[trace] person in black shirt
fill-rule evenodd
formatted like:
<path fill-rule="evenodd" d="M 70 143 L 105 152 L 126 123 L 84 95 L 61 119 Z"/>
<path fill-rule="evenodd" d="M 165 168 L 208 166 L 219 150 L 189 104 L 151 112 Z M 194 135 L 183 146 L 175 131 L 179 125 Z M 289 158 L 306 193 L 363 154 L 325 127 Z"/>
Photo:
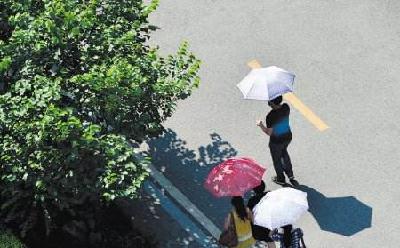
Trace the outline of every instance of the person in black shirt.
<path fill-rule="evenodd" d="M 274 248 L 276 247 L 274 242 L 270 236 L 269 237 L 270 231 L 270 229 L 266 228 L 256 225 L 252 224 L 252 232 L 253 238 L 257 240 L 258 241 L 262 241 L 267 242 L 268 248 Z M 252 211 L 254 210 L 253 209 L 268 192 L 264 192 L 265 190 L 265 183 L 261 180 L 261 184 L 253 189 L 253 190 L 255 194 L 248 200 L 247 207 Z"/>
<path fill-rule="evenodd" d="M 294 178 L 292 168 L 292 164 L 288 153 L 287 148 L 290 143 L 292 139 L 292 134 L 289 123 L 290 108 L 288 104 L 284 103 L 282 105 L 282 95 L 272 100 L 268 101 L 268 104 L 272 109 L 266 117 L 266 125 L 265 127 L 262 121 L 258 121 L 257 124 L 266 134 L 270 136 L 269 146 L 274 166 L 276 173 L 276 177 L 273 177 L 273 181 L 278 184 L 282 185 L 286 184 L 284 172 L 286 174 L 293 186 L 299 186 L 298 182 Z"/>

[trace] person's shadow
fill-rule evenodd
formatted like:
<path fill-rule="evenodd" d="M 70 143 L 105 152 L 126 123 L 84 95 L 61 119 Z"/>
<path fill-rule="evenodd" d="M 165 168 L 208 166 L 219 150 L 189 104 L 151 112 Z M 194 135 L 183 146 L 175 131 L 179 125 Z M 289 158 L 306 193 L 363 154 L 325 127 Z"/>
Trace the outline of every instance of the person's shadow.
<path fill-rule="evenodd" d="M 231 208 L 230 197 L 226 197 L 216 198 L 203 187 L 205 179 L 212 168 L 222 162 L 229 158 L 237 155 L 237 152 L 227 141 L 223 140 L 219 134 L 215 133 L 210 134 L 211 142 L 194 150 L 188 148 L 186 142 L 178 137 L 178 135 L 172 129 L 167 129 L 160 137 L 147 141 L 149 155 L 151 156 L 153 165 L 160 171 L 186 196 L 218 226 L 222 226 L 224 219 Z"/>
<path fill-rule="evenodd" d="M 363 229 L 371 227 L 372 215 L 372 208 L 358 200 L 354 196 L 334 197 L 327 197 L 313 188 L 303 185 L 301 185 L 296 188 L 303 191 L 308 194 L 309 211 L 314 217 L 322 230 L 331 232 L 346 236 L 351 236 L 363 230 Z"/>

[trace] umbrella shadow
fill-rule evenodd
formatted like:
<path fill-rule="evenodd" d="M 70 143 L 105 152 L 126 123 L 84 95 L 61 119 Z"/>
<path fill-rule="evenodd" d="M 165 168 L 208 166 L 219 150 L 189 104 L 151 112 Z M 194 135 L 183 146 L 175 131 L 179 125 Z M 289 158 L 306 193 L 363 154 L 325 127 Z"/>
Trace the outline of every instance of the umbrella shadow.
<path fill-rule="evenodd" d="M 213 167 L 229 158 L 237 155 L 237 152 L 227 141 L 223 140 L 219 134 L 215 133 L 210 134 L 211 142 L 196 149 L 189 149 L 186 142 L 178 137 L 178 135 L 172 129 L 167 129 L 160 137 L 152 139 L 147 142 L 149 148 L 148 150 L 149 154 L 152 158 L 153 165 L 159 170 L 185 195 L 216 224 L 222 226 L 226 214 L 230 209 L 230 199 L 226 197 L 222 198 L 215 198 L 203 187 L 204 181 L 210 171 Z"/>
<path fill-rule="evenodd" d="M 301 184 L 298 188 L 308 194 L 309 211 L 314 217 L 322 230 L 331 232 L 345 236 L 351 236 L 367 228 L 371 228 L 372 216 L 372 208 L 357 199 L 353 196 L 335 197 L 327 197 L 313 188 Z"/>

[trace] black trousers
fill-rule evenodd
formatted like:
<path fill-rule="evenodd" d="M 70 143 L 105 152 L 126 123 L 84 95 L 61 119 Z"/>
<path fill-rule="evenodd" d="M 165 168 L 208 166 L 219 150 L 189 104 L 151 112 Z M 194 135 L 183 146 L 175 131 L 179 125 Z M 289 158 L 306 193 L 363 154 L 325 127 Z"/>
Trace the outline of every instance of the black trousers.
<path fill-rule="evenodd" d="M 291 141 L 292 140 L 290 140 L 280 143 L 276 143 L 270 142 L 269 145 L 270 151 L 277 177 L 278 181 L 284 181 L 285 179 L 284 173 L 286 174 L 288 178 L 292 178 L 293 176 L 292 165 L 289 154 L 288 153 L 287 148 Z"/>

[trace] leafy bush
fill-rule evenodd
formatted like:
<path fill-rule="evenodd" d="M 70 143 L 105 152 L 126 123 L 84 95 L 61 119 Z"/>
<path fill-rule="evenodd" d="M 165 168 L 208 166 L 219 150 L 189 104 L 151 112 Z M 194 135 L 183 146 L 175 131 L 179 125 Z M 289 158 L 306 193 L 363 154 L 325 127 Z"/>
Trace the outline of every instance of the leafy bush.
<path fill-rule="evenodd" d="M 156 8 L 158 1 L 153 1 L 147 6 L 140 0 L 31 0 L 24 1 L 1 0 L 0 33 L 0 219 L 9 226 L 19 231 L 22 238 L 29 234 L 31 238 L 43 239 L 38 233 L 50 235 L 53 230 L 60 230 L 77 236 L 82 232 L 88 235 L 96 229 L 95 212 L 118 197 L 135 197 L 136 191 L 148 174 L 146 162 L 137 160 L 130 143 L 135 142 L 139 143 L 148 137 L 155 136 L 163 131 L 162 122 L 172 115 L 178 100 L 186 98 L 198 84 L 199 60 L 189 52 L 187 42 L 182 44 L 175 55 L 160 57 L 157 49 L 146 45 L 151 33 L 156 28 L 147 22 L 148 15 Z"/>
<path fill-rule="evenodd" d="M 3 248 L 24 248 L 24 246 L 16 237 L 11 234 L 10 234 L 7 232 L 2 232 L 0 229 L 0 247 Z"/>

